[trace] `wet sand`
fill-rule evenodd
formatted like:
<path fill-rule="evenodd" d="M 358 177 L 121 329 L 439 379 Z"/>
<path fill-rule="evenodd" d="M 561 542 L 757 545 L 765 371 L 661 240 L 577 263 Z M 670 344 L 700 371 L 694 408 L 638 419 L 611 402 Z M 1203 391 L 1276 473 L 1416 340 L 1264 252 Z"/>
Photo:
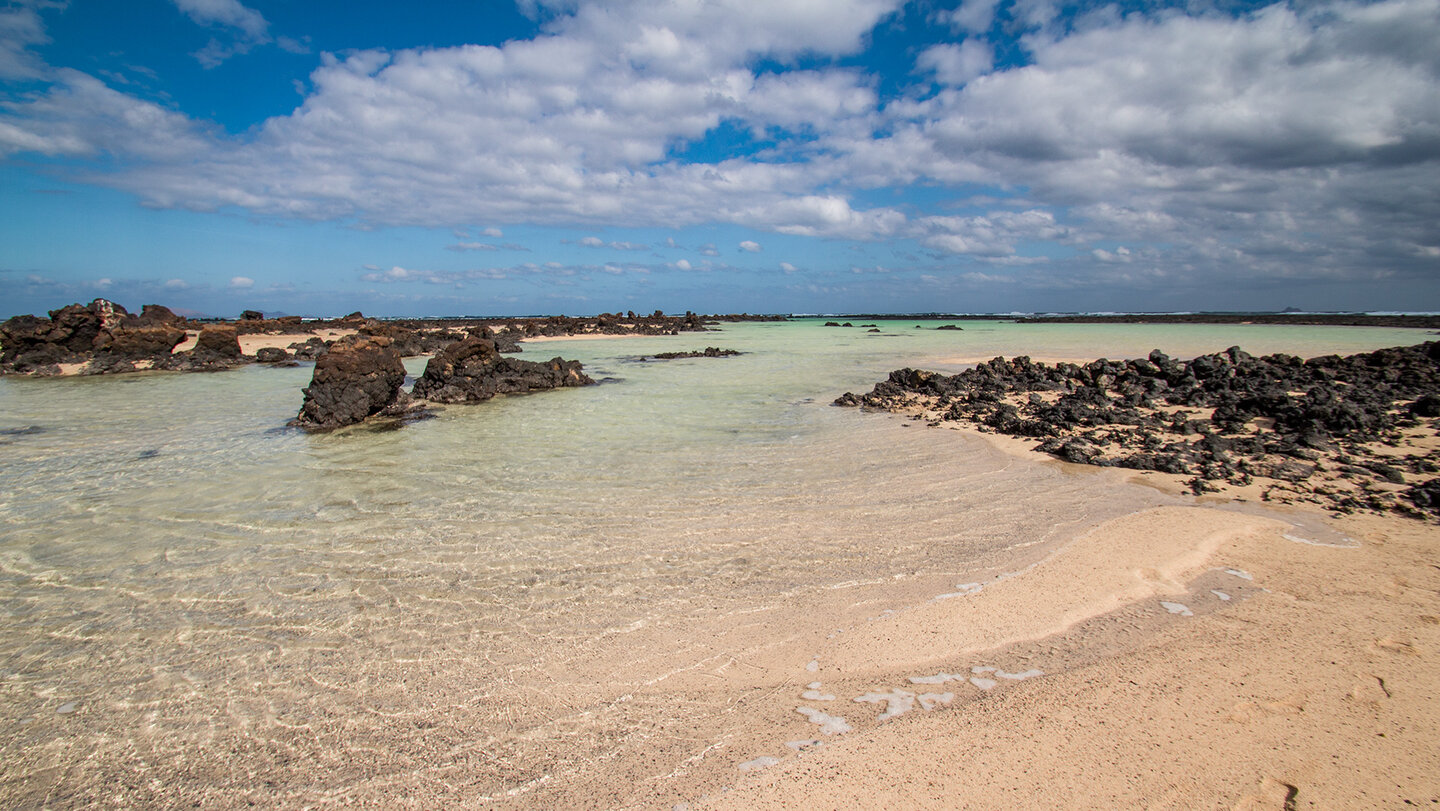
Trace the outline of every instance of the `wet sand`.
<path fill-rule="evenodd" d="M 964 676 L 982 662 L 1020 671 L 1027 661 L 1007 652 L 1005 643 L 1028 635 L 1037 603 L 1054 605 L 1049 621 L 1061 633 L 1039 640 L 1039 648 L 1078 652 L 1074 667 L 980 691 L 965 680 L 927 688 L 980 696 L 961 707 L 910 713 L 864 731 L 828 738 L 824 746 L 736 779 L 728 792 L 713 791 L 692 808 L 1387 808 L 1440 803 L 1440 570 L 1434 565 L 1437 527 L 1412 520 L 1371 516 L 1345 518 L 1335 524 L 1361 543 L 1350 549 L 1296 543 L 1264 519 L 1228 521 L 1182 510 L 1130 516 L 1100 527 L 1025 576 L 1015 578 L 995 616 L 977 604 L 996 588 L 962 599 L 978 605 L 961 612 L 942 602 L 949 620 L 982 619 L 980 631 L 961 621 L 925 635 L 898 626 L 836 649 L 839 661 L 911 665 L 894 673 L 888 684 L 902 688 L 905 673 L 936 668 Z M 1065 603 L 1083 601 L 1086 593 L 1115 600 L 1113 622 L 1075 622 Z M 834 705 L 850 715 L 870 710 L 840 693 Z M 921 650 L 934 656 L 930 662 L 912 661 Z"/>

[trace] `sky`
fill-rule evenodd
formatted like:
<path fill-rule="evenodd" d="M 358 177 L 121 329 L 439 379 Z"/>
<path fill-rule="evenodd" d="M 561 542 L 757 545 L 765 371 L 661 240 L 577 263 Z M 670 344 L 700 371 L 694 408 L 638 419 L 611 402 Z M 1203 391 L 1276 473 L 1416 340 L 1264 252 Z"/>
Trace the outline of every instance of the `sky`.
<path fill-rule="evenodd" d="M 191 313 L 233 317 L 246 308 L 273 314 L 399 316 L 581 314 L 618 311 L 732 313 L 1369 310 L 1440 311 L 1440 0 L 1246 2 L 1207 0 L 1060 3 L 1055 0 L 519 0 L 0 0 L 0 318 L 106 297 L 134 310 L 153 302 Z"/>

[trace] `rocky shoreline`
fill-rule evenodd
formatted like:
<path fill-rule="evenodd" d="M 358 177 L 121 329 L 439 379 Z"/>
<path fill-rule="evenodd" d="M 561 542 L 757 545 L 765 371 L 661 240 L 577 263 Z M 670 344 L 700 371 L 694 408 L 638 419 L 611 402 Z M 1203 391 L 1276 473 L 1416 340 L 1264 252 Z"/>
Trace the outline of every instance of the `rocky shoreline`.
<path fill-rule="evenodd" d="M 670 335 L 702 331 L 719 322 L 784 320 L 784 316 L 721 315 L 703 316 L 690 312 L 675 317 L 658 310 L 649 315 L 604 313 L 592 317 L 474 318 L 376 320 L 357 312 L 339 319 L 305 320 L 297 316 L 266 318 L 262 313 L 246 310 L 237 321 L 198 321 L 182 317 L 162 305 L 145 305 L 141 314 L 132 314 L 120 305 L 102 298 L 85 305 L 76 303 L 50 312 L 48 318 L 31 315 L 14 316 L 0 325 L 0 374 L 39 376 L 119 374 L 142 371 L 219 371 L 258 362 L 272 364 L 318 359 L 345 333 L 387 338 L 401 357 L 431 355 L 474 334 L 484 334 L 501 353 L 520 353 L 520 342 L 532 338 L 596 335 Z M 257 336 L 272 344 L 246 355 L 241 346 Z"/>
<path fill-rule="evenodd" d="M 1148 358 L 1120 361 L 1098 360 L 1085 365 L 1033 363 L 1028 357 L 998 358 L 951 376 L 907 368 L 895 371 L 867 394 L 844 393 L 834 404 L 908 413 L 933 425 L 954 423 L 1034 441 L 1034 449 L 1071 462 L 1158 472 L 1182 477 L 1195 494 L 1255 487 L 1261 500 L 1314 503 L 1339 513 L 1392 511 L 1416 517 L 1440 518 L 1440 342 L 1340 357 L 1332 355 L 1304 360 L 1290 355 L 1252 356 L 1238 348 L 1177 362 L 1156 349 Z"/>
<path fill-rule="evenodd" d="M 578 362 L 557 357 L 543 363 L 505 357 L 500 353 L 519 353 L 525 339 L 582 336 L 667 335 L 703 331 L 716 322 L 784 320 L 782 316 L 667 314 L 605 313 L 592 317 L 568 317 L 376 320 L 357 312 L 340 319 L 307 321 L 295 316 L 267 319 L 261 312 L 246 310 L 237 321 L 216 323 L 189 320 L 160 305 L 146 305 L 138 315 L 113 302 L 97 298 L 88 305 L 74 304 L 50 312 L 48 318 L 22 314 L 0 324 L 0 374 L 35 376 L 105 375 L 151 371 L 223 371 L 253 363 L 293 366 L 300 361 L 315 361 L 315 371 L 299 412 L 290 425 L 311 430 L 327 430 L 375 419 L 414 419 L 428 415 L 427 403 L 479 402 L 500 395 L 593 384 Z M 433 356 L 420 380 L 406 393 L 403 357 Z M 711 357 L 735 353 L 709 348 L 697 355 Z M 241 343 L 258 343 L 263 344 L 247 355 Z"/>

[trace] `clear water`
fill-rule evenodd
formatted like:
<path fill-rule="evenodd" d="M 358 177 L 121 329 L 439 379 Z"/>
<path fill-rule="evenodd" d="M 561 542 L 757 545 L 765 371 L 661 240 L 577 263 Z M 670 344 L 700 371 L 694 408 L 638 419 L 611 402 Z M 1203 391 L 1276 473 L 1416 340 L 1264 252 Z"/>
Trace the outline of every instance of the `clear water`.
<path fill-rule="evenodd" d="M 446 408 L 436 418 L 389 431 L 361 428 L 314 436 L 282 427 L 297 409 L 311 369 L 248 368 L 226 373 L 35 380 L 0 378 L 0 385 L 0 688 L 0 797 L 10 806 L 104 803 L 299 804 L 356 796 L 423 796 L 466 803 L 545 778 L 546 791 L 595 773 L 595 759 L 683 762 L 705 741 L 655 750 L 640 733 L 698 723 L 679 697 L 655 693 L 644 711 L 616 703 L 702 656 L 692 634 L 714 618 L 814 603 L 838 585 L 921 578 L 954 584 L 1032 561 L 1079 528 L 1164 499 L 1152 491 L 1008 457 L 975 439 L 828 405 L 842 391 L 863 391 L 898 366 L 959 370 L 961 360 L 1020 354 L 1041 358 L 1136 357 L 1156 347 L 1181 357 L 1239 344 L 1255 354 L 1284 351 L 1307 356 L 1417 343 L 1424 331 L 1347 328 L 1033 325 L 956 321 L 964 331 L 935 331 L 936 322 L 878 322 L 884 333 L 821 327 L 821 321 L 726 325 L 715 334 L 529 344 L 524 358 L 578 358 L 602 385 Z M 636 355 L 712 346 L 742 350 L 740 357 L 638 363 Z"/>

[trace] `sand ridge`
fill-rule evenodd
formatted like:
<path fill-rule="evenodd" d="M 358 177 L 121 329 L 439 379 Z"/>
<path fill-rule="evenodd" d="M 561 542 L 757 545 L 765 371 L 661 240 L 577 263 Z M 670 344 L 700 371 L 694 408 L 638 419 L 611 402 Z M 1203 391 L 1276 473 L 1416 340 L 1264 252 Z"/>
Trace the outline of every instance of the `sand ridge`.
<path fill-rule="evenodd" d="M 1073 668 L 986 689 L 978 699 L 898 717 L 825 740 L 760 772 L 738 776 L 725 792 L 712 785 L 692 808 L 1274 808 L 1369 808 L 1440 804 L 1440 719 L 1435 699 L 1440 696 L 1440 569 L 1432 564 L 1436 528 L 1413 520 L 1372 516 L 1346 518 L 1339 526 L 1364 544 L 1354 548 L 1307 545 L 1285 539 L 1280 522 L 1241 523 L 1164 508 L 1112 521 L 1109 528 L 1170 534 L 1168 520 L 1191 520 L 1190 544 L 1166 538 L 1133 553 L 1104 527 L 1068 547 L 1026 575 L 938 605 L 946 612 L 986 594 L 1023 615 L 1033 612 L 1029 601 L 1049 601 L 1064 575 L 1111 576 L 1110 595 L 1128 594 L 1168 620 Z M 857 666 L 871 653 L 875 681 L 886 668 L 886 648 L 910 649 L 898 619 L 886 633 L 864 633 L 863 642 L 837 645 L 836 659 Z M 1167 612 L 1154 596 L 1211 565 L 1203 576 L 1223 586 L 1164 601 L 1196 606 L 1195 616 Z M 1041 643 L 1055 647 L 1096 630 L 1082 623 Z M 956 628 L 959 640 L 1005 637 L 1009 630 Z M 989 619 L 981 607 L 963 611 L 972 621 Z M 945 637 L 931 635 L 929 651 L 940 653 Z M 951 680 L 934 689 L 975 690 Z M 1210 594 L 1212 610 L 1198 611 L 1201 594 Z M 1242 589 L 1250 589 L 1249 599 L 1231 599 Z M 1169 548 L 1155 568 L 1154 551 Z M 846 714 L 852 723 L 861 715 L 851 706 Z"/>

